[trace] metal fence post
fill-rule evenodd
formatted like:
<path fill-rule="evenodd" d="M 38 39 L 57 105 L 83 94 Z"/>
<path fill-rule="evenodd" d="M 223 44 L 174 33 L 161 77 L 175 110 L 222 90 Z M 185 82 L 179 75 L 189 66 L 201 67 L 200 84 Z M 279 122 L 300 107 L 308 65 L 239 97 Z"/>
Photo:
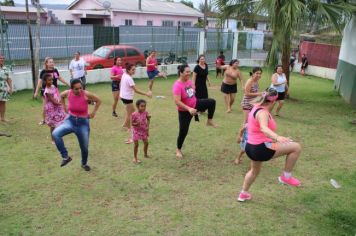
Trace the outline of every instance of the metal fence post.
<path fill-rule="evenodd" d="M 205 42 L 205 32 L 203 31 L 201 31 L 199 35 L 199 48 L 198 46 L 199 50 L 198 53 L 199 55 L 204 54 Z"/>
<path fill-rule="evenodd" d="M 233 42 L 232 59 L 237 58 L 238 54 L 237 56 L 238 46 L 238 32 L 233 32 Z"/>

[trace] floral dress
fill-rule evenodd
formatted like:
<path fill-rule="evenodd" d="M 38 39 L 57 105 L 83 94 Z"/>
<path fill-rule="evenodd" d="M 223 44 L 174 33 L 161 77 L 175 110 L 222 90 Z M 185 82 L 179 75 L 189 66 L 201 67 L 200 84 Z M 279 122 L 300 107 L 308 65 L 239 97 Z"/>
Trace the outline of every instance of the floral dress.
<path fill-rule="evenodd" d="M 63 122 L 66 117 L 66 113 L 65 113 L 63 105 L 57 105 L 53 103 L 49 100 L 48 95 L 51 94 L 54 99 L 59 102 L 60 101 L 60 97 L 58 89 L 53 84 L 50 88 L 46 87 L 44 92 L 45 104 L 45 118 L 46 124 L 50 127 L 54 128 L 58 126 Z"/>
<path fill-rule="evenodd" d="M 138 126 L 133 126 L 132 133 L 134 142 L 135 141 L 141 140 L 145 140 L 148 138 L 149 134 L 149 130 L 148 121 L 150 118 L 150 116 L 148 112 L 134 112 L 131 117 L 132 121 L 132 123 L 136 123 L 137 125 Z"/>
<path fill-rule="evenodd" d="M 5 67 L 1 67 L 0 70 L 0 101 L 8 101 L 10 96 L 9 96 L 7 80 L 9 79 L 9 73 L 7 68 Z"/>

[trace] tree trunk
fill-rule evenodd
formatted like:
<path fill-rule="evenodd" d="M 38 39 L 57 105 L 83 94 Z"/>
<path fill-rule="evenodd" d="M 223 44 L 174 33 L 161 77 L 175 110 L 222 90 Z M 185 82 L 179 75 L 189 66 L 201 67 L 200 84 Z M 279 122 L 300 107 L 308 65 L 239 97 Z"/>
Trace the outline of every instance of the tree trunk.
<path fill-rule="evenodd" d="M 289 64 L 290 60 L 290 43 L 289 39 L 285 39 L 285 42 L 282 49 L 282 64 L 283 72 L 285 73 L 287 81 L 288 88 L 286 91 L 286 98 L 289 98 L 290 96 L 289 90 L 290 86 L 290 68 Z"/>

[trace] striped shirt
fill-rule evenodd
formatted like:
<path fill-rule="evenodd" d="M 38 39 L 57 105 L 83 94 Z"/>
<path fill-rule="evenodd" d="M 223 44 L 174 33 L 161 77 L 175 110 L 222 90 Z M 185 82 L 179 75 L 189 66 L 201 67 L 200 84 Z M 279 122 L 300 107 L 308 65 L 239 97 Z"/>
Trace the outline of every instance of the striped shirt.
<path fill-rule="evenodd" d="M 252 110 L 253 106 L 253 104 L 251 103 L 253 99 L 257 97 L 258 96 L 250 96 L 244 95 L 244 96 L 241 102 L 241 107 L 242 105 L 243 110 Z M 257 82 L 255 83 L 251 86 L 251 88 L 249 92 L 252 93 L 257 93 L 259 90 L 259 85 Z"/>

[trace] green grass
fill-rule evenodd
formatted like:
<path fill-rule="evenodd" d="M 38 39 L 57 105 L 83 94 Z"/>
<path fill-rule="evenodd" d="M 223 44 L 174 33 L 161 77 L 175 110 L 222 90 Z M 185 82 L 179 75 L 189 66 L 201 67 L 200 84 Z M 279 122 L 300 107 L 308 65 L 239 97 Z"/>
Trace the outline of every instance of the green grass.
<path fill-rule="evenodd" d="M 310 76 L 302 77 L 293 73 L 291 80 L 291 92 L 292 100 L 288 100 L 282 111 L 283 118 L 277 118 L 278 134 L 289 136 L 303 145 L 303 151 L 294 173 L 303 183 L 303 188 L 292 188 L 278 185 L 276 179 L 283 166 L 283 158 L 266 163 L 251 189 L 254 199 L 246 204 L 237 203 L 235 199 L 250 163 L 245 155 L 242 165 L 236 166 L 231 163 L 240 148 L 235 142 L 235 134 L 241 124 L 243 116 L 239 103 L 242 95 L 240 91 L 232 114 L 226 114 L 219 88 L 220 81 L 214 78 L 214 87 L 209 90 L 210 96 L 217 99 L 216 122 L 221 128 L 215 129 L 205 127 L 206 117 L 202 117 L 200 124 L 193 121 L 183 149 L 186 156 L 186 160 L 176 160 L 175 155 L 175 146 L 178 129 L 177 113 L 171 97 L 171 86 L 175 78 L 157 81 L 154 87 L 155 95 L 165 95 L 166 99 L 152 99 L 148 101 L 148 109 L 152 116 L 150 145 L 149 152 L 152 158 L 144 160 L 141 143 L 139 154 L 143 162 L 140 166 L 132 164 L 133 146 L 123 144 L 127 134 L 120 130 L 123 118 L 123 105 L 119 105 L 119 120 L 111 117 L 111 89 L 109 83 L 90 85 L 88 89 L 101 97 L 103 104 L 91 125 L 90 153 L 89 162 L 93 170 L 88 174 L 80 169 L 80 151 L 74 135 L 65 137 L 65 142 L 74 161 L 64 168 L 60 168 L 60 155 L 50 141 L 48 127 L 36 125 L 40 121 L 41 102 L 32 100 L 30 91 L 16 93 L 8 104 L 7 116 L 10 122 L 0 125 L 0 131 L 13 134 L 11 138 L 0 137 L 0 235 L 356 235 L 356 158 L 356 127 L 348 123 L 355 118 L 355 111 L 332 90 L 333 82 Z M 268 87 L 270 73 L 265 71 L 260 88 Z M 336 190 L 328 183 L 332 177 L 343 186 Z M 137 81 L 138 88 L 147 88 L 147 80 Z M 247 79 L 247 69 L 243 69 L 243 75 Z"/>

